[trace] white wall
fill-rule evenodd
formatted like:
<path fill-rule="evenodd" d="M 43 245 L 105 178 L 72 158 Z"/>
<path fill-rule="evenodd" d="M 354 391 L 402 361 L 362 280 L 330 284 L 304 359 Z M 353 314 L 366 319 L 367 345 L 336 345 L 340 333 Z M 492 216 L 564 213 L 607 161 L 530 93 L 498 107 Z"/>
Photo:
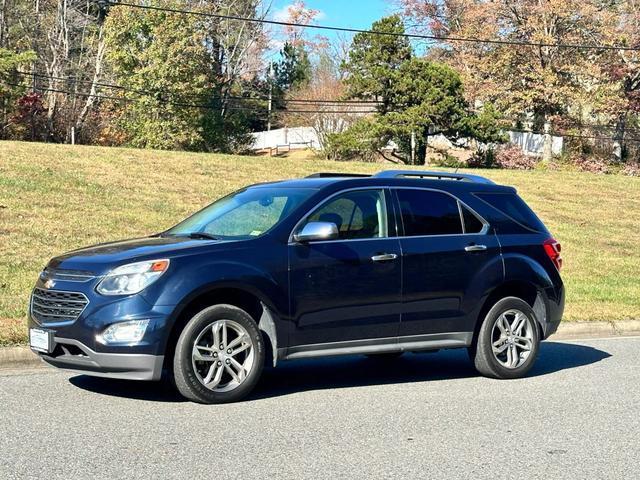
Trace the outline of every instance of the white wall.
<path fill-rule="evenodd" d="M 510 143 L 518 145 L 526 153 L 538 155 L 543 155 L 544 135 L 525 132 L 509 132 Z M 552 151 L 554 155 L 561 155 L 563 148 L 563 137 L 552 136 Z"/>
<path fill-rule="evenodd" d="M 272 148 L 279 146 L 290 145 L 291 149 L 320 148 L 320 143 L 316 131 L 311 127 L 296 127 L 294 128 L 285 128 L 268 131 L 251 133 L 254 139 L 253 150 L 260 150 Z M 511 143 L 520 146 L 522 150 L 526 153 L 534 155 L 542 155 L 543 151 L 544 135 L 525 132 L 513 132 L 508 132 Z M 453 146 L 450 141 L 441 135 L 429 137 L 429 144 L 433 146 L 442 146 L 440 147 Z M 558 155 L 562 153 L 563 145 L 563 137 L 552 136 L 552 151 L 554 155 Z"/>
<path fill-rule="evenodd" d="M 279 146 L 290 145 L 292 149 L 319 148 L 320 144 L 315 130 L 311 127 L 297 127 L 293 128 L 284 128 L 267 131 L 251 133 L 254 139 L 253 150 L 260 150 L 272 148 Z"/>

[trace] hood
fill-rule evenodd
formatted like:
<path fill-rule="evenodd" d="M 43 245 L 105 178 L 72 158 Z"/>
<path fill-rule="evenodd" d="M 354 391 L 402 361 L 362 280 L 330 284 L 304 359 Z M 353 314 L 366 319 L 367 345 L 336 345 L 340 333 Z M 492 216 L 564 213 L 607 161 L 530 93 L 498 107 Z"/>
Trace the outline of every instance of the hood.
<path fill-rule="evenodd" d="M 157 258 L 171 257 L 188 249 L 207 247 L 213 244 L 230 243 L 214 240 L 192 239 L 188 237 L 162 237 L 154 236 L 106 243 L 78 249 L 53 258 L 46 268 L 85 271 L 95 274 L 102 274 L 120 265 L 131 262 L 149 260 Z"/>

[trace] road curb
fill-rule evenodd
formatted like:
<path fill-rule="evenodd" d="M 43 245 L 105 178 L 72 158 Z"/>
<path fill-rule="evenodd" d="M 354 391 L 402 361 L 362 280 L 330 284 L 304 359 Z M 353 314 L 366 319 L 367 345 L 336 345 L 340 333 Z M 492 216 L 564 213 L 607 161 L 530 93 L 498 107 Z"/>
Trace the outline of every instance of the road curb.
<path fill-rule="evenodd" d="M 575 339 L 585 339 L 597 337 L 616 337 L 634 335 L 640 335 L 640 320 L 626 320 L 624 321 L 614 321 L 606 322 L 602 321 L 584 322 L 562 322 L 559 327 L 557 332 L 551 337 L 551 340 Z M 44 366 L 43 362 L 26 346 L 15 346 L 11 347 L 0 347 L 0 369 L 13 369 L 18 368 Z"/>
<path fill-rule="evenodd" d="M 44 364 L 43 363 L 36 354 L 31 351 L 27 346 L 14 346 L 12 347 L 0 347 L 0 369 L 11 369 L 29 367 L 36 367 Z"/>
<path fill-rule="evenodd" d="M 603 321 L 583 322 L 562 322 L 557 331 L 550 339 L 574 339 L 600 337 L 613 337 L 633 335 L 640 335 L 640 320 L 625 320 L 623 321 L 613 321 L 607 322 Z"/>

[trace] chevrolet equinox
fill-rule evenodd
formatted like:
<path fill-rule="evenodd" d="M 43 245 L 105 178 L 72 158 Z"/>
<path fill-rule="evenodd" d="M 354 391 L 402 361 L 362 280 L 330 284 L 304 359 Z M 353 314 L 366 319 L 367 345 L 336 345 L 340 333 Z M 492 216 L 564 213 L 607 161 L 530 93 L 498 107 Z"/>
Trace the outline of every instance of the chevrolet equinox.
<path fill-rule="evenodd" d="M 403 353 L 465 347 L 479 374 L 507 380 L 524 376 L 534 364 L 541 341 L 556 331 L 564 309 L 564 288 L 559 272 L 562 265 L 560 245 L 512 187 L 501 186 L 477 175 L 419 171 L 384 171 L 372 176 L 322 173 L 307 178 L 252 185 L 216 201 L 170 229 L 148 237 L 98 245 L 69 252 L 51 260 L 39 276 L 29 302 L 30 347 L 48 364 L 90 375 L 137 380 L 159 380 L 165 372 L 185 398 L 204 403 L 220 403 L 241 400 L 255 387 L 265 365 L 275 366 L 284 360 L 358 353 L 389 361 Z"/>

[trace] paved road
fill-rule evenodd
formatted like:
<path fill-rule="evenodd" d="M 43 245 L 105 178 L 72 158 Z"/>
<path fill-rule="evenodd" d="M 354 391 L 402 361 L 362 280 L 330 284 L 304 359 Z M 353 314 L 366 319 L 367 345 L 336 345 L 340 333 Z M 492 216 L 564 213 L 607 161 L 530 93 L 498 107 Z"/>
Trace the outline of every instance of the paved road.
<path fill-rule="evenodd" d="M 98 379 L 45 369 L 0 374 L 0 478 L 292 478 L 441 478 L 637 478 L 640 460 L 640 337 L 574 342 L 544 342 L 538 363 L 529 378 L 515 381 L 495 381 L 476 376 L 463 351 L 448 351 L 435 354 L 409 355 L 386 364 L 360 357 L 291 362 L 267 373 L 254 396 L 244 403 L 221 406 L 204 406 L 186 402 L 160 385 Z"/>

